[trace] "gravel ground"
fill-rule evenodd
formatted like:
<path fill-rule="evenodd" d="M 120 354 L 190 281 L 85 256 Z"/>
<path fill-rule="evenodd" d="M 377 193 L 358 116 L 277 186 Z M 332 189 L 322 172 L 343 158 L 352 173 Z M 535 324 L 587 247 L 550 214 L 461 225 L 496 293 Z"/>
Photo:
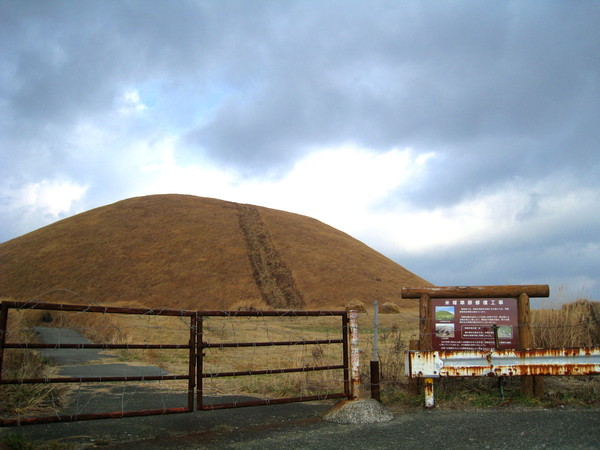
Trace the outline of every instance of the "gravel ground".
<path fill-rule="evenodd" d="M 600 448 L 600 409 L 494 409 L 463 411 L 445 410 L 414 410 L 395 413 L 392 421 L 362 425 L 334 423 L 322 420 L 322 415 L 332 407 L 332 402 L 315 402 L 304 404 L 277 405 L 214 411 L 200 411 L 186 414 L 37 425 L 0 429 L 0 437 L 8 433 L 22 433 L 28 440 L 40 442 L 56 441 L 73 443 L 75 448 L 91 448 L 96 447 L 126 449 L 178 449 L 207 448 L 284 449 L 301 448 L 306 449 L 403 448 L 435 449 L 444 448 L 479 449 L 483 448 L 498 449 L 589 449 Z"/>

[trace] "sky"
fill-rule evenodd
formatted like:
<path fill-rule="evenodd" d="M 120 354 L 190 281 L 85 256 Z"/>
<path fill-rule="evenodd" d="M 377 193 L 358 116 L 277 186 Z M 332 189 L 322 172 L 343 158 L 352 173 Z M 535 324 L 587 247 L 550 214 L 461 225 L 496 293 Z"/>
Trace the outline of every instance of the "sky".
<path fill-rule="evenodd" d="M 550 284 L 552 301 L 570 301 L 582 296 L 600 301 L 600 1 L 537 1 L 319 0 L 115 1 L 0 0 L 0 243 L 78 213 L 135 196 L 168 193 L 189 194 L 263 206 L 311 216 L 354 237 L 436 285 Z"/>

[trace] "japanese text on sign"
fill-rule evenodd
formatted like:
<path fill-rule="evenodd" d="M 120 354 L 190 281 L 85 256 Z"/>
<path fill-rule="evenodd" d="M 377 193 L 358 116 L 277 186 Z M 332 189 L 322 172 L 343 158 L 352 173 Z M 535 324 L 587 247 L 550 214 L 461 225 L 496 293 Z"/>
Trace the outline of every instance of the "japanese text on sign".
<path fill-rule="evenodd" d="M 494 327 L 496 328 L 498 339 L 498 349 L 518 348 L 518 319 L 517 298 L 505 298 L 503 299 L 431 299 L 432 317 L 434 334 L 432 338 L 433 350 L 476 350 L 494 348 L 496 344 Z"/>

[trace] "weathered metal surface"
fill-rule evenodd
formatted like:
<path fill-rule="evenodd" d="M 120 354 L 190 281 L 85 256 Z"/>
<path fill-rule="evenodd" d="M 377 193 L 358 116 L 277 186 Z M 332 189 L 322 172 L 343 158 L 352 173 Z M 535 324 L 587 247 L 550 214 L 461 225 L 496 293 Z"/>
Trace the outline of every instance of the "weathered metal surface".
<path fill-rule="evenodd" d="M 343 393 L 334 393 L 330 394 L 326 394 L 309 396 L 269 399 L 250 401 L 245 401 L 232 403 L 214 404 L 209 404 L 203 405 L 198 409 L 205 410 L 229 409 L 233 408 L 257 406 L 282 404 L 287 403 L 302 402 L 322 400 L 342 398 L 347 398 L 347 395 Z"/>
<path fill-rule="evenodd" d="M 137 349 L 159 349 L 163 350 L 170 349 L 189 349 L 190 345 L 172 344 L 92 344 L 67 344 L 63 343 L 59 344 L 19 343 L 5 343 L 3 348 L 24 349 L 126 349 L 130 350 Z"/>
<path fill-rule="evenodd" d="M 41 417 L 10 419 L 0 420 L 0 426 L 9 426 L 26 425 L 50 423 L 61 422 L 68 422 L 107 419 L 156 415 L 162 415 L 184 413 L 192 412 L 187 408 L 181 407 L 179 408 L 153 409 L 151 410 L 126 411 L 105 413 L 96 413 L 73 415 L 60 415 Z"/>
<path fill-rule="evenodd" d="M 374 361 L 370 361 L 370 366 L 371 388 L 371 398 L 381 402 L 380 372 L 380 365 L 378 360 Z"/>
<path fill-rule="evenodd" d="M 230 317 L 265 317 L 269 316 L 274 317 L 289 317 L 312 316 L 316 317 L 331 316 L 339 316 L 347 313 L 344 311 L 316 311 L 294 310 L 287 310 L 285 311 L 200 311 L 197 313 L 201 316 Z"/>
<path fill-rule="evenodd" d="M 342 345 L 342 355 L 344 368 L 343 372 L 344 376 L 344 392 L 349 400 L 352 396 L 350 384 L 350 372 L 349 339 L 349 318 L 346 312 L 342 317 L 342 335 L 344 341 Z"/>
<path fill-rule="evenodd" d="M 197 390 L 196 401 L 197 409 L 200 410 L 203 408 L 204 390 L 203 384 L 204 356 L 204 349 L 203 334 L 204 336 L 203 326 L 204 318 L 198 314 L 196 317 L 197 322 L 196 325 L 196 335 L 195 340 L 197 348 L 196 357 L 196 392 Z"/>
<path fill-rule="evenodd" d="M 8 301 L 3 303 L 9 308 L 22 309 L 35 309 L 59 311 L 84 312 L 103 313 L 125 314 L 142 315 L 153 315 L 172 316 L 191 317 L 197 313 L 194 311 L 161 309 L 129 308 L 101 306 L 64 304 L 45 303 L 17 302 Z"/>
<path fill-rule="evenodd" d="M 329 339 L 325 340 L 312 340 L 290 341 L 255 342 L 239 343 L 204 343 L 203 348 L 227 348 L 250 347 L 277 346 L 311 345 L 316 345 L 339 344 L 343 343 L 343 339 Z"/>
<path fill-rule="evenodd" d="M 0 380 L 0 385 L 21 384 L 43 384 L 66 383 L 90 383 L 113 382 L 155 381 L 187 380 L 190 375 L 161 375 L 159 376 L 140 376 L 118 377 L 65 377 L 29 378 Z"/>
<path fill-rule="evenodd" d="M 588 348 L 553 349 L 504 350 L 494 351 L 408 351 L 407 356 L 407 375 L 413 377 L 428 377 L 433 378 L 444 377 L 490 376 L 569 375 L 600 375 L 600 347 L 590 347 Z"/>
<path fill-rule="evenodd" d="M 403 287 L 401 291 L 402 298 L 419 298 L 423 295 L 427 295 L 431 298 L 471 298 L 486 297 L 490 298 L 495 297 L 517 297 L 524 292 L 530 297 L 549 297 L 549 285 L 507 285 L 505 286 L 447 286 L 425 287 Z"/>
<path fill-rule="evenodd" d="M 227 372 L 203 373 L 201 377 L 205 378 L 234 377 L 242 376 L 265 375 L 280 374 L 287 373 L 308 372 L 328 370 L 334 370 L 343 369 L 344 365 L 331 365 L 327 366 L 305 367 L 296 368 L 276 369 L 254 370 L 243 371 Z"/>
<path fill-rule="evenodd" d="M 0 304 L 0 381 L 2 380 L 3 364 L 5 341 L 7 331 L 8 317 L 8 305 L 4 302 Z"/>
<path fill-rule="evenodd" d="M 188 367 L 188 403 L 187 408 L 189 411 L 193 411 L 195 406 L 196 370 L 196 366 L 197 362 L 196 357 L 196 344 L 197 322 L 198 316 L 195 314 L 191 316 L 189 334 L 189 339 L 188 346 L 189 344 Z"/>

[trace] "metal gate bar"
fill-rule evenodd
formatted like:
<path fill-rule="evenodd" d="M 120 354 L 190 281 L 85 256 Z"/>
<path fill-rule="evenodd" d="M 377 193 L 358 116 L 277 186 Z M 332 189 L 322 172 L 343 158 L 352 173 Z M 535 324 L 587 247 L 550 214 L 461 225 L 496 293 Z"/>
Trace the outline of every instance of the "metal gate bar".
<path fill-rule="evenodd" d="M 195 374 L 196 351 L 195 347 L 196 329 L 196 311 L 166 310 L 157 310 L 137 308 L 106 307 L 81 305 L 38 303 L 8 302 L 1 302 L 0 329 L 0 385 L 46 383 L 118 382 L 177 380 L 188 380 L 188 398 L 186 407 L 169 408 L 145 410 L 65 415 L 57 415 L 45 417 L 10 419 L 0 421 L 0 426 L 4 426 L 103 419 L 192 412 L 194 408 Z M 107 313 L 137 315 L 151 315 L 185 317 L 190 317 L 190 328 L 189 341 L 188 345 L 142 344 L 52 344 L 22 343 L 6 343 L 8 312 L 10 308 L 17 309 L 28 309 L 79 312 Z M 189 349 L 189 361 L 188 375 L 139 376 L 117 377 L 65 377 L 18 379 L 2 379 L 3 356 L 5 348 L 24 349 L 50 348 L 57 349 L 66 348 L 89 349 Z"/>
<path fill-rule="evenodd" d="M 197 332 L 198 359 L 197 370 L 197 410 L 210 410 L 287 403 L 342 398 L 351 398 L 349 378 L 348 339 L 348 319 L 346 311 L 198 311 Z M 210 378 L 246 376 L 316 371 L 324 370 L 343 370 L 344 376 L 344 388 L 343 392 L 306 396 L 246 401 L 233 403 L 213 404 L 204 404 L 203 389 L 203 378 Z M 203 317 L 307 317 L 309 316 L 321 317 L 342 316 L 342 339 L 260 342 L 220 343 L 214 343 L 204 342 Z M 222 348 L 284 346 L 307 345 L 322 345 L 336 344 L 342 344 L 343 360 L 342 365 L 334 365 L 294 368 L 239 371 L 209 373 L 204 373 L 203 357 L 205 356 L 203 349 Z"/>

